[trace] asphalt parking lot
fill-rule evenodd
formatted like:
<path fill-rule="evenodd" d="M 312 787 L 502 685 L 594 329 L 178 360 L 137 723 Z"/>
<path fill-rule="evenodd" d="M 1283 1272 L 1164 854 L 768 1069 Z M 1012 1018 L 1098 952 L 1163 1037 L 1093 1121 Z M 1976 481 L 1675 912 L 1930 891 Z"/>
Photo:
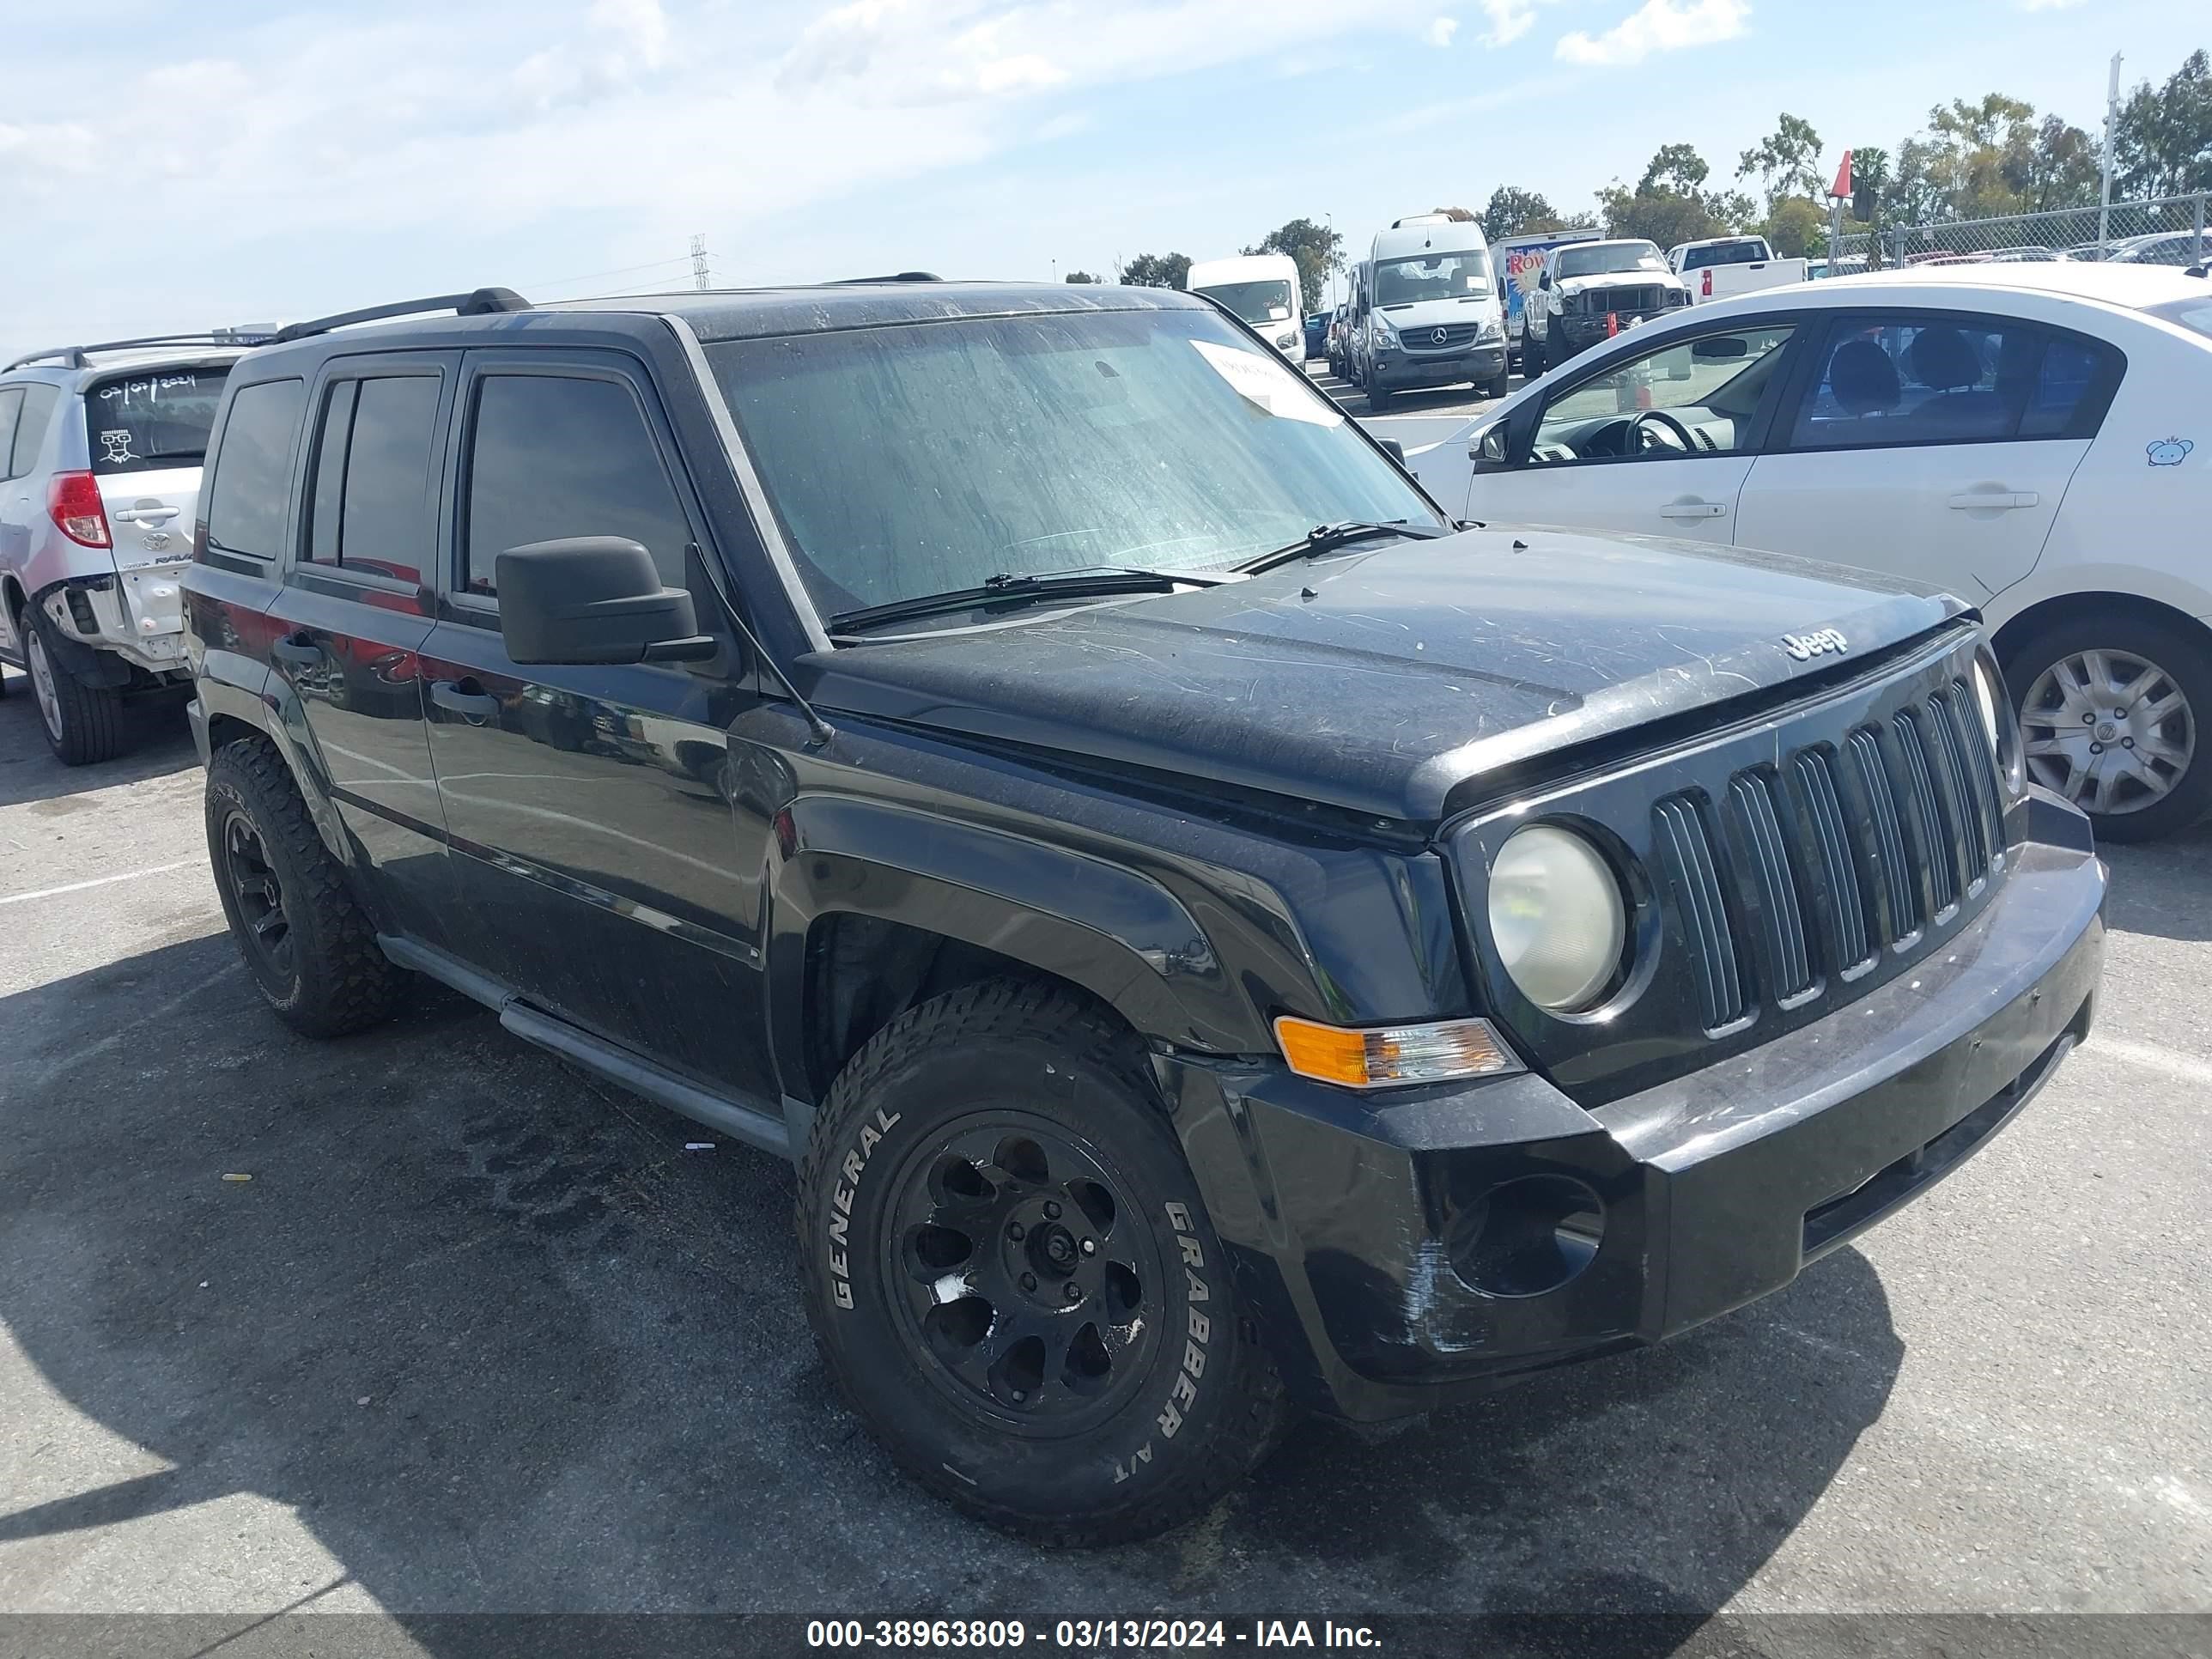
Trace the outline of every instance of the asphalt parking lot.
<path fill-rule="evenodd" d="M 20 676 L 0 709 L 0 1612 L 198 1612 L 249 1625 L 282 1609 L 996 1613 L 1585 1611 L 2212 1610 L 2212 1364 L 2204 1344 L 2212 1217 L 2212 830 L 2154 848 L 2113 848 L 2112 928 L 2099 1031 L 2018 1123 L 1953 1180 L 1771 1298 L 1661 1349 L 1601 1362 L 1380 1435 L 1314 1423 L 1203 1520 L 1155 1543 L 1091 1554 L 1049 1553 L 967 1523 L 896 1475 L 834 1396 L 794 1296 L 789 1173 L 738 1146 L 686 1152 L 698 1129 L 516 1042 L 477 1007 L 426 987 L 392 1027 L 331 1046 L 298 1039 L 261 1011 L 234 953 L 204 868 L 198 768 L 179 716 L 155 720 L 125 760 L 71 772 L 50 759 Z"/>

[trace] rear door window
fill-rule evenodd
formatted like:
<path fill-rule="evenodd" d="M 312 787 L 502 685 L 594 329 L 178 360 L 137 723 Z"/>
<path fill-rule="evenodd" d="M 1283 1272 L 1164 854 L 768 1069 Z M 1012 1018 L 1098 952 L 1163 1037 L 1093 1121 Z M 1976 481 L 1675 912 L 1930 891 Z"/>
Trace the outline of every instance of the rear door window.
<path fill-rule="evenodd" d="M 12 444 L 4 447 L 6 465 L 0 473 L 9 478 L 27 477 L 33 468 L 59 395 L 59 388 L 45 383 L 26 386 Z"/>
<path fill-rule="evenodd" d="M 24 387 L 0 387 L 0 458 L 11 453 L 24 396 Z"/>
<path fill-rule="evenodd" d="M 442 381 L 435 373 L 352 378 L 334 382 L 325 397 L 311 471 L 307 553 L 308 561 L 421 585 L 434 537 L 433 453 Z"/>
<path fill-rule="evenodd" d="M 117 375 L 93 383 L 83 394 L 92 471 L 106 475 L 198 465 L 204 461 L 215 416 L 230 370 L 226 364 L 149 370 Z"/>
<path fill-rule="evenodd" d="M 469 592 L 495 594 L 497 556 L 503 550 L 545 540 L 612 535 L 636 541 L 649 551 L 666 586 L 685 586 L 686 556 L 692 532 L 644 411 L 627 383 L 610 378 L 489 373 L 478 380 L 468 466 L 465 578 Z"/>
<path fill-rule="evenodd" d="M 204 512 L 210 546 L 263 559 L 275 559 L 282 546 L 289 505 L 293 456 L 305 400 L 304 382 L 293 379 L 242 386 L 232 401 Z"/>
<path fill-rule="evenodd" d="M 1821 362 L 1791 422 L 1788 447 L 1801 450 L 1917 444 L 2007 441 L 2020 438 L 2092 435 L 2118 375 L 2118 356 L 2103 345 L 2013 319 L 1986 317 L 1930 317 L 1857 315 L 1838 319 L 1826 343 Z"/>

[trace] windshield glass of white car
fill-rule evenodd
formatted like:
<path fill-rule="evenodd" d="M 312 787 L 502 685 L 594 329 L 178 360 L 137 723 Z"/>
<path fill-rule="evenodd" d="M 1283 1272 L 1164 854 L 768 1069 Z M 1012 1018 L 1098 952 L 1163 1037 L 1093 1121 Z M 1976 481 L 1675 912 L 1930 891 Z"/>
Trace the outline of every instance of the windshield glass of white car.
<path fill-rule="evenodd" d="M 1791 330 L 1784 325 L 1761 325 L 1674 343 L 1631 361 L 1556 398 L 1545 408 L 1529 459 L 1536 464 L 1724 453 L 1741 447 Z"/>
<path fill-rule="evenodd" d="M 142 371 L 106 379 L 88 388 L 84 397 L 92 471 L 101 475 L 198 465 L 202 462 L 228 371 L 226 365 Z"/>
<path fill-rule="evenodd" d="M 1295 541 L 1317 525 L 1358 520 L 1441 528 L 1436 512 L 1313 385 L 1212 311 L 1179 308 L 982 319 L 849 330 L 710 344 L 704 348 L 815 603 L 825 615 L 981 585 L 994 575 L 1041 574 L 1107 566 L 1168 569 L 1216 569 Z"/>
<path fill-rule="evenodd" d="M 1201 288 L 1193 290 L 1226 307 L 1243 321 L 1255 325 L 1286 319 L 1291 316 L 1291 287 L 1287 280 L 1273 279 L 1222 284 Z"/>
<path fill-rule="evenodd" d="M 1563 279 L 1643 270 L 1668 271 L 1666 260 L 1654 244 L 1642 243 L 1563 247 L 1553 255 L 1555 276 Z"/>
<path fill-rule="evenodd" d="M 1492 280 L 1488 254 L 1481 251 L 1464 251 L 1448 254 L 1381 260 L 1376 264 L 1374 274 L 1376 304 L 1383 307 L 1477 295 L 1489 292 Z"/>

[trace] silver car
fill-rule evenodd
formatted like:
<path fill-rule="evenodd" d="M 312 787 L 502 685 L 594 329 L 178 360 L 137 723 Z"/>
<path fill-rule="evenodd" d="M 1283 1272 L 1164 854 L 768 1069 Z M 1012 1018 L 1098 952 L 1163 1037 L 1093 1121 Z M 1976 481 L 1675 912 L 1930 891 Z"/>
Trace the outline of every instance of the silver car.
<path fill-rule="evenodd" d="M 179 573 L 191 560 L 204 453 L 229 368 L 250 342 L 232 332 L 55 349 L 18 359 L 0 369 L 0 659 L 26 670 L 47 740 L 64 763 L 82 764 L 112 758 L 125 741 L 124 707 L 135 699 L 186 693 Z"/>

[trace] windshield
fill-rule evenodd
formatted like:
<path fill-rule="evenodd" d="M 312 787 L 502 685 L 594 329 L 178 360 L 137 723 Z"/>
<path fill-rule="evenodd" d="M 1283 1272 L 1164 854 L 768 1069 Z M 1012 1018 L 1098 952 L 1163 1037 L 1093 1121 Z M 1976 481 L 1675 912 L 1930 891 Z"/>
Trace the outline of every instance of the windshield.
<path fill-rule="evenodd" d="M 1746 240 L 1689 249 L 1685 257 L 1684 270 L 1693 270 L 1724 264 L 1764 261 L 1771 257 L 1762 242 Z"/>
<path fill-rule="evenodd" d="M 1156 569 L 1218 569 L 1289 543 L 1325 522 L 1404 520 L 1420 528 L 1443 526 L 1411 483 L 1305 379 L 1208 310 L 1072 313 L 905 325 L 708 344 L 704 349 L 816 605 L 825 615 L 981 585 L 994 575 L 1056 573 L 1100 565 Z"/>
<path fill-rule="evenodd" d="M 1212 285 L 1191 290 L 1220 302 L 1247 324 L 1259 324 L 1287 319 L 1291 314 L 1291 285 L 1287 280 L 1273 279 Z"/>
<path fill-rule="evenodd" d="M 1646 241 L 1560 248 L 1554 256 L 1558 277 L 1566 278 L 1642 270 L 1667 271 L 1666 263 L 1656 246 Z"/>
<path fill-rule="evenodd" d="M 1488 252 L 1480 250 L 1377 261 L 1374 268 L 1375 304 L 1386 307 L 1487 294 L 1491 289 L 1492 277 Z"/>
<path fill-rule="evenodd" d="M 228 364 L 142 371 L 104 380 L 87 387 L 84 397 L 92 471 L 102 475 L 196 465 L 203 462 L 213 421 L 228 372 Z"/>

